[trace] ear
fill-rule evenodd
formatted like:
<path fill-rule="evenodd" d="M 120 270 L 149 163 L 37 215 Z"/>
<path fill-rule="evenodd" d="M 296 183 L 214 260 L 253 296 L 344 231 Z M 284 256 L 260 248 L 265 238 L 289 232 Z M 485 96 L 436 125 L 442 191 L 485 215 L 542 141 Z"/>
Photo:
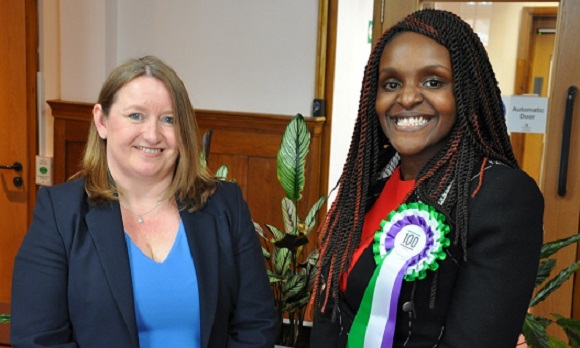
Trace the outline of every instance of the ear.
<path fill-rule="evenodd" d="M 105 140 L 107 136 L 107 124 L 108 118 L 105 114 L 102 108 L 101 104 L 95 104 L 93 108 L 93 115 L 95 124 L 100 137 Z"/>

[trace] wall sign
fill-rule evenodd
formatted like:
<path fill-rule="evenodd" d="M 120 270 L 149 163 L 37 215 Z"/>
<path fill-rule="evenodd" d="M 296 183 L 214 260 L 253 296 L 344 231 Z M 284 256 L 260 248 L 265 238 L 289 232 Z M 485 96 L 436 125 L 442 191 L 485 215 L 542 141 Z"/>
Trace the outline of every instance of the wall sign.
<path fill-rule="evenodd" d="M 524 133 L 535 133 L 544 134 L 546 126 L 547 114 L 548 98 L 543 97 L 520 95 L 514 95 L 512 96 L 502 96 L 504 103 L 508 130 L 509 132 Z"/>

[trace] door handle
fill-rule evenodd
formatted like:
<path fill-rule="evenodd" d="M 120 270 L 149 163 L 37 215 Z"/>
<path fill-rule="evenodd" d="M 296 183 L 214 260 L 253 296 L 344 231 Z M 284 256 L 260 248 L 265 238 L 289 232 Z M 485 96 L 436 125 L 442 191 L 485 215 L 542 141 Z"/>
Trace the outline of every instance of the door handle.
<path fill-rule="evenodd" d="M 561 153 L 558 180 L 558 195 L 562 197 L 566 194 L 567 177 L 569 157 L 571 137 L 573 112 L 576 92 L 578 87 L 570 86 L 567 93 L 564 120 L 562 134 Z"/>
<path fill-rule="evenodd" d="M 10 166 L 4 165 L 0 165 L 0 169 L 14 170 L 14 171 L 18 172 L 22 171 L 22 165 L 21 163 L 16 161 L 16 162 L 12 163 L 14 164 Z"/>

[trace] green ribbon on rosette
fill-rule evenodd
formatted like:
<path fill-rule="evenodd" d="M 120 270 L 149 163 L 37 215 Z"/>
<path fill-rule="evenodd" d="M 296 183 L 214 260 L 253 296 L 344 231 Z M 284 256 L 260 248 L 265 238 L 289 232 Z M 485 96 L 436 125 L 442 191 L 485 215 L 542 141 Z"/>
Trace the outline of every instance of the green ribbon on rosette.
<path fill-rule="evenodd" d="M 445 216 L 426 204 L 419 202 L 401 204 L 397 209 L 389 213 L 385 219 L 381 221 L 379 229 L 375 234 L 374 241 L 372 246 L 377 267 L 365 291 L 361 305 L 349 333 L 348 348 L 361 347 L 374 347 L 391 348 L 395 329 L 397 309 L 401 286 L 403 280 L 410 281 L 420 280 L 425 278 L 429 270 L 434 271 L 439 267 L 438 261 L 446 258 L 445 249 L 451 244 L 447 236 L 451 228 L 445 223 Z"/>

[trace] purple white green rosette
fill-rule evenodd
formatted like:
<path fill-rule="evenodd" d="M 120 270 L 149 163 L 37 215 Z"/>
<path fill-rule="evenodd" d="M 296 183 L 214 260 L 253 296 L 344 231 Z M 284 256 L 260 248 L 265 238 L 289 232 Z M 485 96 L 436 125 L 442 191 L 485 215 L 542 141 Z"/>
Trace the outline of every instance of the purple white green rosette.
<path fill-rule="evenodd" d="M 448 247 L 450 242 L 447 236 L 450 227 L 445 223 L 445 216 L 426 204 L 418 202 L 403 204 L 389 214 L 386 219 L 381 221 L 379 230 L 375 234 L 373 246 L 377 267 L 365 291 L 361 305 L 349 333 L 348 347 L 392 347 L 398 303 L 402 280 L 411 281 L 425 279 L 428 270 L 437 270 L 439 266 L 437 261 L 445 259 L 446 255 L 444 248 Z"/>

